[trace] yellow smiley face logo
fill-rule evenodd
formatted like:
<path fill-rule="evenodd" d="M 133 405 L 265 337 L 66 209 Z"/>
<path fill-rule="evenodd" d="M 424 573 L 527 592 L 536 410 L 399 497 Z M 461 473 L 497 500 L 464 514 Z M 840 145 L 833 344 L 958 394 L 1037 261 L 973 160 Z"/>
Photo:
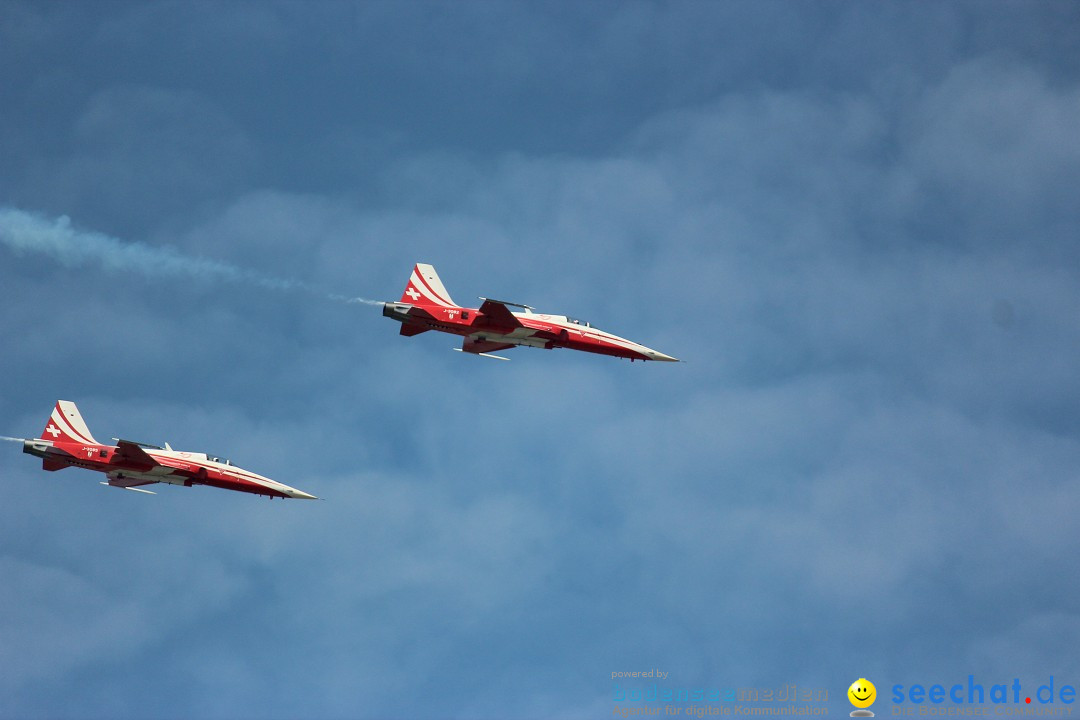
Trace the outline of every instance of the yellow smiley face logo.
<path fill-rule="evenodd" d="M 848 690 L 848 697 L 853 706 L 857 708 L 866 708 L 873 704 L 876 698 L 876 688 L 872 683 L 864 678 L 860 678 L 851 685 Z"/>

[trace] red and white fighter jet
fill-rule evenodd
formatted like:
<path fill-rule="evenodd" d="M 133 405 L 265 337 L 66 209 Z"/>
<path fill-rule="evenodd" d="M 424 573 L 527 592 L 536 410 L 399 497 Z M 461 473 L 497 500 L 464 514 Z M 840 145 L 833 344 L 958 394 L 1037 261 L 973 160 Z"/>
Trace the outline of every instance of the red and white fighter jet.
<path fill-rule="evenodd" d="M 60 400 L 56 405 L 39 439 L 23 439 L 23 452 L 43 458 L 43 470 L 54 471 L 69 467 L 80 467 L 105 473 L 109 480 L 100 484 L 150 494 L 156 494 L 138 486 L 161 483 L 187 486 L 202 485 L 280 498 L 316 499 L 316 497 L 233 465 L 229 460 L 200 453 L 175 451 L 167 444 L 162 447 L 114 438 L 118 445 L 104 445 L 94 439 L 74 402 Z"/>
<path fill-rule="evenodd" d="M 590 323 L 566 316 L 537 313 L 531 306 L 485 298 L 478 309 L 461 307 L 452 300 L 432 265 L 416 264 L 400 301 L 396 303 L 383 303 L 383 315 L 401 322 L 400 335 L 411 336 L 433 330 L 464 336 L 463 346 L 459 351 L 505 360 L 510 359 L 490 353 L 522 345 L 546 349 L 565 348 L 630 359 L 677 362 L 676 358 L 593 327 Z M 524 312 L 512 312 L 509 307 L 518 308 Z"/>

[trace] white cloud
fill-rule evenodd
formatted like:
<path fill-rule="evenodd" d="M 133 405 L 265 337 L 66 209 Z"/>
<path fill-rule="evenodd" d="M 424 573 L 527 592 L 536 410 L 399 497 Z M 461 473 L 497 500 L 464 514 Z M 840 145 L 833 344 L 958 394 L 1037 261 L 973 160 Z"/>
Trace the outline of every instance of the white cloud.
<path fill-rule="evenodd" d="M 81 401 L 94 430 L 206 447 L 326 499 L 319 503 L 270 502 L 211 490 L 166 488 L 148 504 L 95 485 L 87 472 L 44 473 L 20 454 L 9 458 L 21 508 L 4 534 L 26 554 L 3 562 L 21 583 L 4 588 L 13 617 L 76 636 L 73 647 L 5 626 L 28 669 L 6 680 L 18 698 L 42 687 L 84 700 L 131 661 L 164 668 L 126 707 L 178 709 L 189 714 L 352 715 L 562 715 L 609 710 L 607 672 L 622 667 L 668 662 L 681 679 L 758 684 L 811 678 L 830 685 L 856 656 L 881 673 L 984 663 L 989 672 L 1036 673 L 1040 661 L 1072 671 L 1052 628 L 1070 638 L 1072 579 L 1055 564 L 1077 544 L 1073 487 L 1078 289 L 1070 260 L 1076 211 L 1064 201 L 1078 162 L 1065 128 L 1076 109 L 1076 87 L 1033 61 L 954 62 L 953 45 L 906 65 L 917 21 L 883 9 L 891 33 L 858 34 L 871 11 L 845 12 L 836 27 L 806 10 L 776 26 L 755 15 L 723 29 L 731 41 L 755 28 L 775 28 L 777 37 L 858 37 L 858 52 L 831 46 L 815 66 L 716 46 L 715 24 L 630 4 L 595 46 L 565 54 L 551 33 L 587 36 L 605 19 L 589 9 L 552 15 L 494 75 L 507 86 L 551 56 L 569 73 L 582 53 L 594 59 L 565 100 L 501 110 L 524 124 L 585 107 L 581 94 L 599 87 L 598 109 L 570 121 L 608 127 L 593 150 L 542 152 L 512 146 L 513 128 L 488 144 L 409 138 L 427 125 L 373 128 L 348 113 L 335 123 L 292 118 L 313 136 L 302 140 L 247 125 L 253 94 L 241 108 L 219 93 L 99 81 L 74 125 L 75 150 L 52 159 L 40 176 L 108 180 L 102 198 L 175 191 L 175 215 L 150 207 L 133 239 L 349 294 L 396 299 L 413 261 L 434 262 L 457 300 L 492 294 L 570 313 L 689 360 L 659 367 L 556 352 L 514 350 L 512 363 L 490 363 L 448 352 L 455 339 L 430 333 L 406 340 L 377 311 L 160 277 L 154 282 L 55 266 L 25 253 L 2 265 L 4 374 L 17 379 L 0 403 L 29 428 L 3 427 L 4 434 L 35 434 L 57 392 Z M 353 138 L 343 157 L 391 135 L 393 147 L 352 177 L 332 162 L 333 189 L 275 182 L 292 166 L 284 159 L 254 181 L 248 164 L 270 139 L 281 154 Z M 651 74 L 628 43 L 658 21 L 665 61 Z M 643 88 L 705 56 L 711 63 L 674 82 L 671 98 L 638 98 Z M 483 74 L 492 40 L 428 82 Z M 835 70 L 836 64 L 887 59 L 880 84 L 859 84 L 881 66 Z M 269 18 L 258 47 L 292 35 Z M 432 67 L 421 46 L 392 68 Z M 105 641 L 122 616 L 135 618 L 112 648 Z M 963 11 L 936 11 L 955 36 Z M 121 202 L 102 214 L 131 219 Z M 735 83 L 756 61 L 769 66 Z M 289 688 L 302 676 L 304 699 Z"/>

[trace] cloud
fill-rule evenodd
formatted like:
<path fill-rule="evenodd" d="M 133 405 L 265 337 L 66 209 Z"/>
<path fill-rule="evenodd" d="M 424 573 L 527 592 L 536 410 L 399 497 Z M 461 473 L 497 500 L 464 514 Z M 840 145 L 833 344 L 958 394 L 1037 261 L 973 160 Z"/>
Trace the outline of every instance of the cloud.
<path fill-rule="evenodd" d="M 866 677 L 942 678 L 965 672 L 1066 677 L 1075 581 L 1059 565 L 1080 539 L 1069 520 L 1075 514 L 1077 286 L 1072 259 L 1075 209 L 1064 201 L 1078 162 L 1063 129 L 1077 107 L 1071 64 L 1005 31 L 1046 24 L 1023 13 L 943 5 L 928 15 L 888 9 L 794 10 L 784 5 L 657 7 L 630 3 L 617 9 L 476 7 L 432 27 L 386 6 L 266 9 L 223 72 L 229 93 L 187 61 L 191 91 L 157 67 L 141 79 L 94 74 L 69 125 L 70 151 L 34 154 L 43 180 L 90 158 L 103 195 L 143 192 L 125 178 L 178 175 L 172 212 L 105 204 L 96 215 L 38 181 L 19 231 L 4 230 L 2 372 L 13 381 L 0 399 L 4 435 L 35 433 L 58 394 L 78 400 L 94 431 L 207 448 L 328 500 L 304 505 L 173 487 L 150 499 L 100 488 L 85 472 L 44 473 L 17 452 L 4 465 L 11 501 L 4 525 L 10 634 L 26 668 L 6 679 L 14 709 L 132 716 L 148 714 L 326 716 L 591 716 L 610 707 L 611 670 L 665 664 L 678 682 L 841 685 L 857 661 Z M 266 277 L 392 300 L 415 261 L 435 262 L 455 299 L 499 295 L 574 315 L 689 360 L 672 368 L 521 349 L 508 364 L 459 357 L 447 336 L 402 337 L 377 313 L 294 294 L 251 292 Z M 177 59 L 183 48 L 147 30 L 170 11 L 187 38 L 205 38 L 208 67 L 231 35 L 176 5 L 134 8 L 101 32 L 134 52 L 151 38 Z M 218 190 L 193 178 L 233 150 Z M 447 61 L 474 37 L 452 31 L 489 22 L 476 48 Z M 254 65 L 281 75 L 267 90 L 250 80 Z M 501 32 L 524 16 L 542 21 L 525 35 Z M 38 644 L 15 621 L 49 630 Z M 172 106 L 196 110 L 190 129 Z M 131 682 L 131 666 L 157 668 Z M 309 52 L 331 36 L 328 55 Z"/>
<path fill-rule="evenodd" d="M 0 241 L 17 253 L 33 252 L 48 255 L 69 267 L 98 266 L 118 276 L 136 274 L 148 277 L 169 277 L 209 284 L 245 284 L 278 291 L 303 291 L 331 300 L 347 303 L 377 305 L 381 303 L 361 298 L 323 292 L 312 286 L 296 280 L 279 278 L 205 257 L 188 256 L 169 246 L 157 247 L 137 242 L 127 242 L 99 233 L 73 229 L 69 218 L 64 216 L 51 220 L 40 215 L 12 208 L 0 208 Z"/>
<path fill-rule="evenodd" d="M 962 242 L 999 244 L 1021 240 L 1051 247 L 1062 239 L 1059 232 L 1077 221 L 1077 212 L 1064 189 L 1076 185 L 1080 145 L 1070 128 L 1080 109 L 1080 91 L 1074 86 L 1057 86 L 1030 67 L 981 60 L 959 65 L 924 97 L 912 119 L 909 159 L 942 209 L 960 220 L 956 228 Z M 1038 234 L 1033 236 L 1029 218 L 1036 211 L 1040 219 Z"/>

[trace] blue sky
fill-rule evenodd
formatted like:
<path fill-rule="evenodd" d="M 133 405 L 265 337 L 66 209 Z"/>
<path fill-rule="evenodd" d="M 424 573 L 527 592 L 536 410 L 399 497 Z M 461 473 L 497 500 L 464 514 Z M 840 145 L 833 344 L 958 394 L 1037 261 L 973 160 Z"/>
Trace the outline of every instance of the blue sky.
<path fill-rule="evenodd" d="M 860 676 L 883 687 L 966 681 L 1080 684 L 1080 590 L 1069 560 L 1079 552 L 1080 210 L 1080 12 L 1074 3 L 752 2 L 698 3 L 47 3 L 4 0 L 0 4 L 0 327 L 0 435 L 37 436 L 56 399 L 76 400 L 93 432 L 210 451 L 327 500 L 283 503 L 205 488 L 165 488 L 154 498 L 102 488 L 87 471 L 47 472 L 9 443 L 0 458 L 0 716 L 95 718 L 610 718 L 614 671 L 664 669 L 674 686 L 828 687 L 830 715 L 848 713 L 845 688 Z M 434 263 L 457 301 L 493 295 L 576 316 L 688 362 L 647 365 L 561 351 L 513 350 L 506 364 L 455 354 L 450 336 L 401 337 L 376 308 L 331 300 L 327 295 L 396 300 L 415 261 Z M 44 246 L 65 227 L 75 245 Z"/>

